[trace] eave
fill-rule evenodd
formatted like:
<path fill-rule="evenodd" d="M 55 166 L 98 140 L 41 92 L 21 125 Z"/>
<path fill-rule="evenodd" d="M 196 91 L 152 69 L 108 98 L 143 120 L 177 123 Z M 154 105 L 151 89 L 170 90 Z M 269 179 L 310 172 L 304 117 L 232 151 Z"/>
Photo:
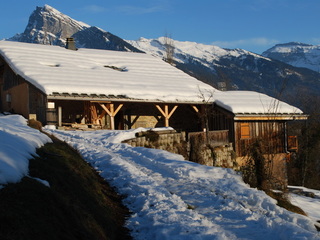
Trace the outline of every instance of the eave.
<path fill-rule="evenodd" d="M 128 102 L 135 103 L 133 102 L 140 103 L 158 103 L 177 104 L 181 104 L 202 105 L 211 105 L 212 103 L 205 102 L 201 101 L 189 101 L 183 100 L 169 101 L 157 99 L 137 99 L 131 98 L 124 96 L 119 96 L 100 94 L 101 95 L 93 94 L 83 94 L 71 93 L 73 94 L 65 93 L 52 93 L 54 94 L 47 95 L 47 99 L 50 100 L 57 100 L 78 101 L 103 102 L 105 103 L 116 102 Z"/>
<path fill-rule="evenodd" d="M 235 114 L 234 120 L 243 121 L 254 121 L 252 120 L 259 121 L 273 121 L 271 120 L 277 121 L 281 121 L 300 120 L 306 120 L 308 119 L 308 115 L 304 114 L 286 113 L 282 114 L 281 113 L 277 114 Z"/>

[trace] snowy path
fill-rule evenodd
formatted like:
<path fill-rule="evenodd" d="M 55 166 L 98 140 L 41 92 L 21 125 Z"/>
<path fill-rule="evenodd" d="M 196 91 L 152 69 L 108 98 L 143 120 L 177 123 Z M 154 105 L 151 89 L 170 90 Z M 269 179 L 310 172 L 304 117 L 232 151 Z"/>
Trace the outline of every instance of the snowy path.
<path fill-rule="evenodd" d="M 289 212 L 276 206 L 274 200 L 268 197 L 262 192 L 250 188 L 242 182 L 241 178 L 229 169 L 215 168 L 204 166 L 183 160 L 181 156 L 159 150 L 136 147 L 136 148 L 120 143 L 123 138 L 130 138 L 134 132 L 130 131 L 125 132 L 109 131 L 83 132 L 74 132 L 52 131 L 56 136 L 64 140 L 79 151 L 92 166 L 125 197 L 124 202 L 133 213 L 128 222 L 128 227 L 135 239 L 320 239 L 309 219 Z"/>

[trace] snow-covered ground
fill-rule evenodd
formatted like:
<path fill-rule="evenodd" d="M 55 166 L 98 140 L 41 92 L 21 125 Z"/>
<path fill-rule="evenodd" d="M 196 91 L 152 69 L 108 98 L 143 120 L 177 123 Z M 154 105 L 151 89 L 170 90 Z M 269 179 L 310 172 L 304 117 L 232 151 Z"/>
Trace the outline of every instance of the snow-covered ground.
<path fill-rule="evenodd" d="M 91 132 L 73 131 L 61 131 L 47 129 L 48 132 L 65 141 L 78 150 L 87 161 L 112 185 L 124 196 L 124 204 L 133 212 L 127 222 L 127 226 L 130 230 L 134 239 L 263 239 L 320 239 L 319 233 L 315 230 L 313 221 L 318 220 L 318 216 L 314 215 L 310 218 L 289 212 L 275 205 L 275 201 L 260 191 L 248 187 L 234 171 L 227 169 L 209 167 L 186 161 L 179 155 L 169 153 L 161 150 L 132 147 L 126 144 L 122 144 L 121 141 L 133 137 L 139 129 L 128 131 L 95 131 Z M 27 174 L 24 168 L 17 168 L 16 172 L 11 171 L 6 174 L 7 168 L 3 163 L 13 166 L 18 164 L 22 155 L 26 159 L 30 158 L 35 152 L 35 148 L 50 140 L 38 131 L 27 127 L 23 118 L 16 116 L 0 116 L 0 164 L 0 171 L 2 183 L 11 182 L 9 175 L 14 175 L 14 182 L 19 177 Z M 315 198 L 312 204 L 320 206 L 320 200 Z M 310 199 L 298 203 L 303 207 Z M 7 148 L 14 149 L 8 155 Z"/>
<path fill-rule="evenodd" d="M 21 178 L 28 174 L 28 159 L 32 158 L 36 153 L 36 149 L 42 146 L 46 143 L 51 141 L 51 139 L 45 135 L 34 129 L 27 126 L 27 120 L 21 116 L 17 115 L 11 115 L 5 116 L 0 114 L 0 189 L 3 184 L 20 182 Z"/>
<path fill-rule="evenodd" d="M 305 194 L 299 194 L 291 193 L 290 195 L 290 199 L 293 204 L 300 207 L 301 208 L 307 213 L 309 217 L 315 221 L 320 221 L 320 211 L 319 205 L 320 197 L 320 190 L 316 190 L 308 189 L 304 187 L 294 186 L 289 186 L 290 191 L 291 190 L 300 190 L 306 193 L 310 193 L 314 195 L 313 197 L 309 197 L 304 195 Z M 319 223 L 319 228 L 320 226 L 320 222 Z"/>
<path fill-rule="evenodd" d="M 126 144 L 122 144 L 121 141 L 131 138 L 141 129 L 127 131 L 96 131 L 92 132 L 70 131 L 49 131 L 57 137 L 65 141 L 78 150 L 87 161 L 109 182 L 115 187 L 119 193 L 125 196 L 124 203 L 133 213 L 129 219 L 127 225 L 135 239 L 320 239 L 320 235 L 316 231 L 312 222 L 309 218 L 289 212 L 277 206 L 275 201 L 260 191 L 250 188 L 242 181 L 240 176 L 230 169 L 217 168 L 209 167 L 186 161 L 179 155 L 173 154 L 160 150 L 137 147 L 132 147 Z"/>

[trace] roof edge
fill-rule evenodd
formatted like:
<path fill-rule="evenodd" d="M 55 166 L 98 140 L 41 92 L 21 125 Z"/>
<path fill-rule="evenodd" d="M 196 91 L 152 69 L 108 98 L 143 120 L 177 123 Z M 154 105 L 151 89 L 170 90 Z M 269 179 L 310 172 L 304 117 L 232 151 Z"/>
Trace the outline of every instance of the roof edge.
<path fill-rule="evenodd" d="M 275 120 L 275 121 L 284 120 L 288 121 L 293 120 L 307 120 L 309 116 L 309 115 L 304 114 L 290 113 L 274 113 L 272 114 L 236 114 L 234 118 L 234 120 L 244 121 L 257 120 L 266 121 L 266 120 L 270 121 Z"/>
<path fill-rule="evenodd" d="M 123 96 L 110 96 L 110 97 L 106 95 L 102 96 L 93 94 L 90 95 L 86 94 L 49 94 L 51 95 L 47 95 L 47 99 L 50 100 L 70 100 L 81 101 L 102 102 L 132 102 L 143 103 L 141 102 L 150 103 L 161 103 L 176 104 L 207 105 L 211 105 L 212 103 L 205 102 L 201 101 L 178 101 L 180 100 L 172 101 L 174 100 L 169 101 L 157 99 L 152 99 L 148 100 L 144 99 L 138 99 L 130 98 Z"/>

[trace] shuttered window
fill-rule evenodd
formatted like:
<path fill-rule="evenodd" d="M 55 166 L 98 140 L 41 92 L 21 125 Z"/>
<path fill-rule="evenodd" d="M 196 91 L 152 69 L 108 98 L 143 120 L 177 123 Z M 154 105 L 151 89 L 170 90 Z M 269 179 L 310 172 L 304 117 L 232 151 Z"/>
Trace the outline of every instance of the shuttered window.
<path fill-rule="evenodd" d="M 249 139 L 250 137 L 250 128 L 249 123 L 240 123 L 241 135 L 241 139 Z"/>

